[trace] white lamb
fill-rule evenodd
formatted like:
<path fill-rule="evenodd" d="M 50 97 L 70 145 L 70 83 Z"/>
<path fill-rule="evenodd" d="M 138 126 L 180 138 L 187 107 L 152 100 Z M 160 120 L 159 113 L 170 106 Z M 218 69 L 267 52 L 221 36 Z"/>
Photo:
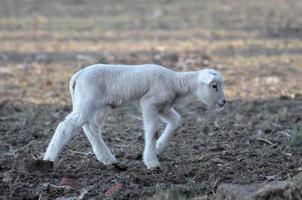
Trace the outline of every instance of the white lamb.
<path fill-rule="evenodd" d="M 102 126 L 107 113 L 112 108 L 134 100 L 139 100 L 142 111 L 145 134 L 145 148 L 143 154 L 143 160 L 148 169 L 159 167 L 160 164 L 157 155 L 162 153 L 166 149 L 174 131 L 181 125 L 181 118 L 174 108 L 188 104 L 193 97 L 197 97 L 205 104 L 211 108 L 218 106 L 222 107 L 225 103 L 222 77 L 217 71 L 210 69 L 204 69 L 199 71 L 189 72 L 176 72 L 158 65 L 151 64 L 143 65 L 114 65 L 96 64 L 82 69 L 72 76 L 69 87 L 72 99 L 73 108 L 71 113 L 58 126 L 44 156 L 44 160 L 55 161 L 62 149 L 79 129 L 83 129 L 91 144 L 97 159 L 106 165 L 110 165 L 116 163 L 116 159 L 104 142 L 101 132 Z M 167 124 L 163 132 L 156 142 L 156 135 L 159 119 Z"/>

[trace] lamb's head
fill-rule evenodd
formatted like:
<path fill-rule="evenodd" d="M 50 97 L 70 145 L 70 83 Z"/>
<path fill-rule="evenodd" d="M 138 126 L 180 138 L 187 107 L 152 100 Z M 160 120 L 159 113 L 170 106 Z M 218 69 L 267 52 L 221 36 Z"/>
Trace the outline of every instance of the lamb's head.
<path fill-rule="evenodd" d="M 219 72 L 212 69 L 203 69 L 198 72 L 197 94 L 197 95 L 203 103 L 210 107 L 210 108 L 221 107 L 226 103 L 223 90 L 223 79 L 220 73 Z"/>

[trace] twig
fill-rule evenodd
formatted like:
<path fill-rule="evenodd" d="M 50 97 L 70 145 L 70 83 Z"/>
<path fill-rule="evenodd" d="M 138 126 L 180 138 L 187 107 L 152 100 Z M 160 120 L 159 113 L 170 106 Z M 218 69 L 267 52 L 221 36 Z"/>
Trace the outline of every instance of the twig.
<path fill-rule="evenodd" d="M 32 154 L 34 153 L 31 153 L 32 158 L 35 160 L 37 160 L 37 157 Z"/>
<path fill-rule="evenodd" d="M 72 150 L 68 150 L 72 153 L 83 155 L 86 155 L 84 156 L 88 155 L 92 155 L 94 154 L 90 151 L 86 153 Z"/>
<path fill-rule="evenodd" d="M 60 186 L 55 185 L 50 183 L 44 183 L 43 185 L 45 188 L 50 187 L 52 187 L 56 189 L 66 189 L 68 190 L 79 191 L 71 186 L 66 185 Z"/>
<path fill-rule="evenodd" d="M 80 146 L 79 144 L 77 145 L 72 148 L 71 149 L 71 150 L 75 150 L 76 148 Z"/>
<path fill-rule="evenodd" d="M 277 144 L 275 144 L 268 140 L 264 138 L 257 137 L 256 140 L 265 142 L 271 145 L 275 146 Z"/>

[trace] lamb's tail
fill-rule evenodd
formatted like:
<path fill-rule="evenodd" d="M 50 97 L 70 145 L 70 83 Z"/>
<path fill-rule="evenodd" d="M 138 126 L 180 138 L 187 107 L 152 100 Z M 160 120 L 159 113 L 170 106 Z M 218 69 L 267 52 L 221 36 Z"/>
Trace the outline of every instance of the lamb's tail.
<path fill-rule="evenodd" d="M 73 108 L 75 104 L 75 100 L 74 93 L 75 93 L 76 81 L 78 77 L 81 73 L 81 71 L 79 71 L 75 73 L 71 78 L 69 84 L 69 89 L 72 101 L 72 102 Z"/>

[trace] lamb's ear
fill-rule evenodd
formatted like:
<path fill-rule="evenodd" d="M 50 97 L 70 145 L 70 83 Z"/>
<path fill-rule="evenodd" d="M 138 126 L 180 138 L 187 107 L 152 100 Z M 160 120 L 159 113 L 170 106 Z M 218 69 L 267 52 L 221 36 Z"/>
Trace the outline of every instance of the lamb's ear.
<path fill-rule="evenodd" d="M 201 82 L 209 85 L 214 79 L 216 75 L 214 74 L 216 73 L 212 73 L 211 70 L 206 69 L 201 71 L 200 70 L 199 77 L 199 81 Z"/>

